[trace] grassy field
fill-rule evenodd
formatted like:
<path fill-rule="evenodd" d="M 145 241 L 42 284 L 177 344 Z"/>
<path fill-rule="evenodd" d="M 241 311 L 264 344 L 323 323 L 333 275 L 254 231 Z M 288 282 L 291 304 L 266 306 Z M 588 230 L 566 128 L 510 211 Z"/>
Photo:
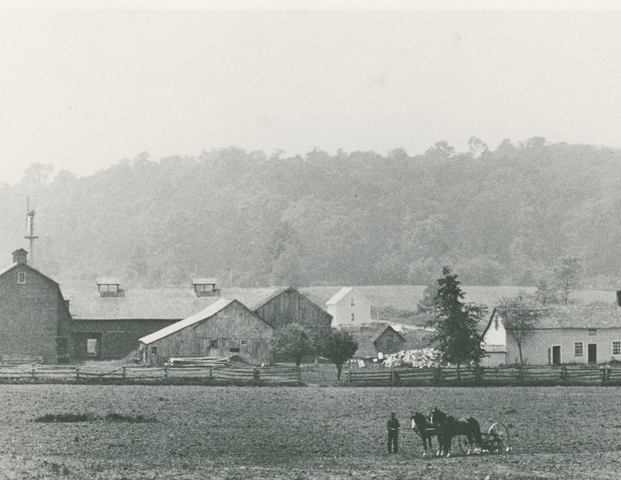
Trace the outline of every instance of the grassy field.
<path fill-rule="evenodd" d="M 521 478 L 618 478 L 621 446 L 618 402 L 620 387 L 488 388 L 354 388 L 309 386 L 285 388 L 213 387 L 26 385 L 2 385 L 0 403 L 4 421 L 0 434 L 0 479 L 55 478 L 88 479 L 273 479 L 314 479 Z M 411 409 L 427 412 L 433 405 L 460 416 L 474 415 L 485 429 L 494 421 L 503 421 L 511 431 L 513 450 L 507 455 L 482 455 L 424 459 L 419 439 L 408 429 Z M 401 446 L 399 455 L 387 455 L 385 424 L 393 409 L 402 423 Z M 38 422 L 40 418 L 83 421 Z"/>

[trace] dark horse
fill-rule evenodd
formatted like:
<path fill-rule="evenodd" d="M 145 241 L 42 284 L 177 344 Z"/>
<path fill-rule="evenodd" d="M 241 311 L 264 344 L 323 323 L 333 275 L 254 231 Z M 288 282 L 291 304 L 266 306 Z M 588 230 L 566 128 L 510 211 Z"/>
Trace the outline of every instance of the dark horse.
<path fill-rule="evenodd" d="M 450 449 L 453 436 L 462 435 L 467 436 L 468 450 L 467 454 L 471 453 L 473 444 L 476 444 L 479 450 L 482 449 L 482 439 L 479 422 L 472 417 L 465 419 L 458 419 L 453 416 L 447 414 L 436 408 L 431 411 L 430 419 L 431 423 L 440 433 L 439 437 L 441 454 L 450 456 Z"/>
<path fill-rule="evenodd" d="M 434 436 L 438 436 L 438 441 L 441 446 L 442 441 L 438 433 L 438 429 L 435 428 L 428 417 L 419 412 L 412 412 L 411 416 L 412 424 L 411 429 L 419 435 L 423 442 L 424 452 L 423 456 L 427 456 L 428 450 L 431 450 L 430 454 L 433 455 L 432 438 Z"/>

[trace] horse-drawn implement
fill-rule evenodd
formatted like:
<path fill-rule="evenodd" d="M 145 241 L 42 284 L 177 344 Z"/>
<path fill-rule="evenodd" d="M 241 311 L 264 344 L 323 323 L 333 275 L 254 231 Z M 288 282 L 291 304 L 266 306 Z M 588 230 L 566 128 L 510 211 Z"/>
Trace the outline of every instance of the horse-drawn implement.
<path fill-rule="evenodd" d="M 434 408 L 430 416 L 426 417 L 421 412 L 412 412 L 412 429 L 422 439 L 425 457 L 429 453 L 433 456 L 432 438 L 437 437 L 439 446 L 438 455 L 450 455 L 452 439 L 457 438 L 458 445 L 462 453 L 470 454 L 474 446 L 476 453 L 491 453 L 502 454 L 510 451 L 510 439 L 508 430 L 505 425 L 500 422 L 494 422 L 486 432 L 482 432 L 478 421 L 472 417 L 465 419 L 458 419 Z"/>

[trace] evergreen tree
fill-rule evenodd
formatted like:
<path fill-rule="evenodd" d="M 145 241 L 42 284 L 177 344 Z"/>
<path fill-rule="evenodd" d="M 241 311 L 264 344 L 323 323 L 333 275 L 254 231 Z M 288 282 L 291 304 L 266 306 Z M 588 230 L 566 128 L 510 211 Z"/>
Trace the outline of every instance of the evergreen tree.
<path fill-rule="evenodd" d="M 481 339 L 478 332 L 478 325 L 488 309 L 483 305 L 463 302 L 464 294 L 457 279 L 457 275 L 452 274 L 448 267 L 444 267 L 443 272 L 444 277 L 437 281 L 439 288 L 435 298 L 439 316 L 431 322 L 436 326 L 436 333 L 431 337 L 440 352 L 443 363 L 457 364 L 458 374 L 462 364 L 478 364 L 485 354 L 481 344 Z"/>

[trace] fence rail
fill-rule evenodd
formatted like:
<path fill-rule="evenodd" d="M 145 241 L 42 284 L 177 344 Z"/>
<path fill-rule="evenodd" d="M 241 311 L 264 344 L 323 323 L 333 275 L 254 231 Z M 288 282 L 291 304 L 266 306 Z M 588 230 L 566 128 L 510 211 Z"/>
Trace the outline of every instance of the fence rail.
<path fill-rule="evenodd" d="M 551 384 L 594 385 L 621 384 L 621 367 L 602 367 L 574 365 L 548 366 L 517 366 L 479 367 L 472 367 L 462 368 L 458 372 L 456 367 L 402 368 L 380 369 L 355 369 L 348 371 L 347 380 L 349 384 L 400 384 L 404 383 L 415 385 L 449 385 L 454 384 L 503 385 L 538 384 L 544 383 Z"/>
<path fill-rule="evenodd" d="M 105 382 L 124 383 L 177 383 L 190 382 L 213 383 L 231 382 L 238 383 L 294 385 L 302 383 L 300 367 L 281 366 L 247 367 L 242 368 L 222 367 L 186 367 L 180 368 L 170 367 L 156 368 L 148 367 L 126 366 L 110 370 L 105 370 L 97 366 L 82 366 L 44 365 L 34 364 L 32 365 L 0 366 L 0 383 L 34 382 L 51 383 Z"/>

